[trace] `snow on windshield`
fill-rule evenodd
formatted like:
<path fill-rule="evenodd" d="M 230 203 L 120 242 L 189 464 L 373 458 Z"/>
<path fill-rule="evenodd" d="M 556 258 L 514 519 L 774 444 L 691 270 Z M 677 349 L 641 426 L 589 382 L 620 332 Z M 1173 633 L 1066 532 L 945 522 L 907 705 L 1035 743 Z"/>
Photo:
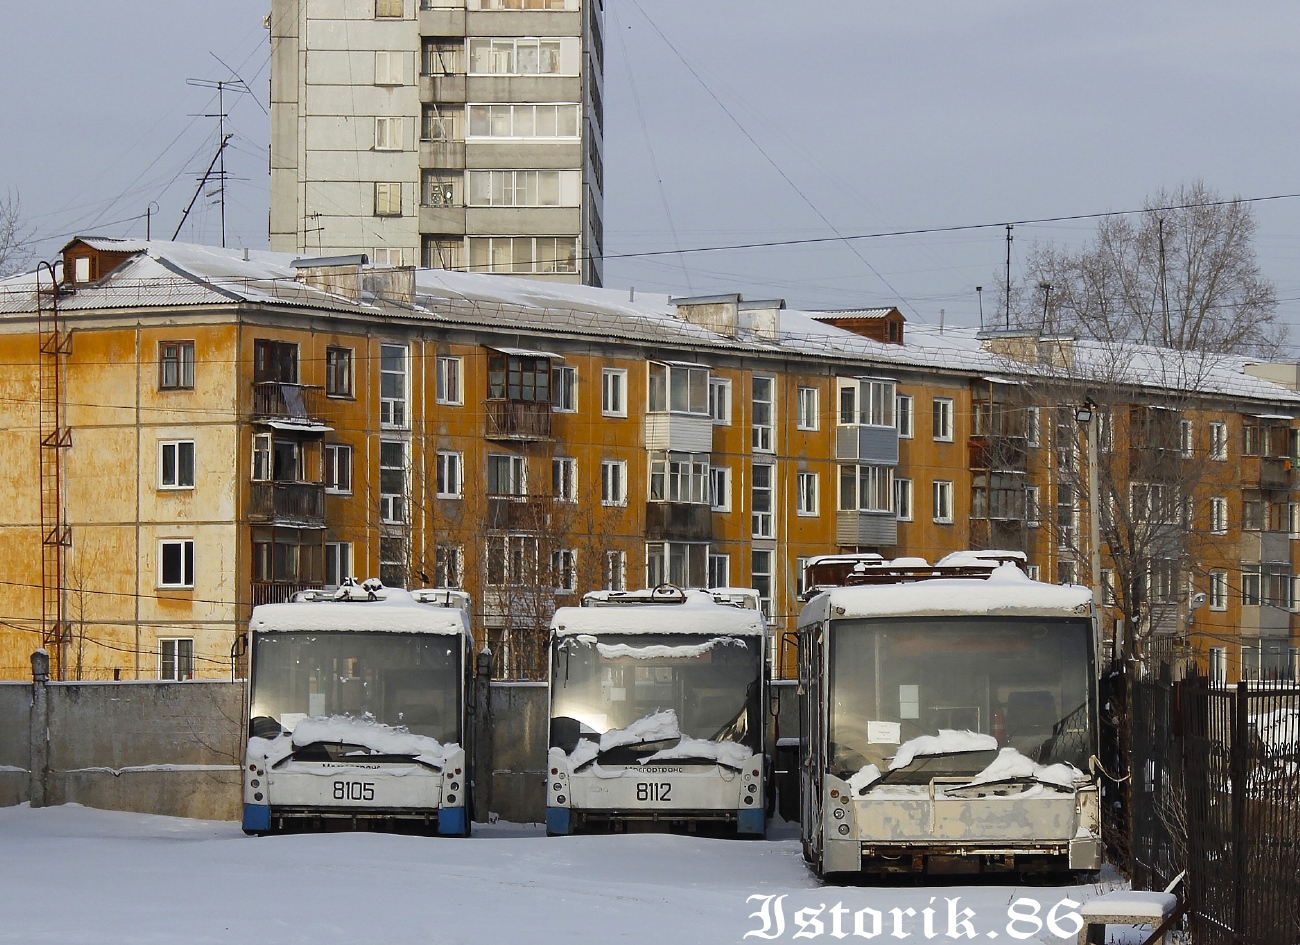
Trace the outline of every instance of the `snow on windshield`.
<path fill-rule="evenodd" d="M 999 742 L 993 736 L 970 731 L 963 731 L 940 729 L 937 736 L 927 735 L 918 736 L 900 745 L 889 767 L 890 771 L 906 768 L 916 757 L 945 755 L 966 752 L 996 750 Z"/>
<path fill-rule="evenodd" d="M 1020 779 L 1030 779 L 1044 783 L 1070 789 L 1077 778 L 1083 777 L 1082 771 L 1067 763 L 1059 763 L 1051 765 L 1041 765 L 1022 754 L 1013 747 L 1004 747 L 991 763 L 968 782 L 960 787 L 965 788 Z"/>
<path fill-rule="evenodd" d="M 670 645 L 657 645 L 637 646 L 626 644 L 614 644 L 596 643 L 597 649 L 601 656 L 608 659 L 627 657 L 636 659 L 675 658 L 698 658 L 719 645 L 730 645 L 745 646 L 744 641 L 734 637 L 716 637 L 700 644 L 674 646 Z M 589 638 L 585 635 L 578 638 L 579 642 L 587 642 Z"/>
<path fill-rule="evenodd" d="M 314 744 L 343 744 L 368 749 L 371 754 L 405 756 L 424 763 L 441 766 L 458 745 L 441 743 L 433 738 L 412 733 L 407 728 L 390 726 L 370 718 L 362 719 L 344 716 L 302 718 L 296 723 L 291 734 L 283 734 L 275 739 L 249 738 L 250 754 L 256 749 L 264 754 L 268 765 L 273 765 L 291 754 L 294 749 Z"/>
<path fill-rule="evenodd" d="M 676 712 L 670 709 L 648 714 L 625 728 L 611 730 L 601 735 L 598 742 L 584 737 L 567 757 L 571 766 L 576 769 L 606 752 L 619 747 L 679 739 L 675 746 L 659 750 L 636 761 L 642 764 L 659 761 L 694 759 L 714 760 L 731 767 L 740 767 L 754 754 L 751 749 L 735 742 L 698 739 L 683 735 Z"/>

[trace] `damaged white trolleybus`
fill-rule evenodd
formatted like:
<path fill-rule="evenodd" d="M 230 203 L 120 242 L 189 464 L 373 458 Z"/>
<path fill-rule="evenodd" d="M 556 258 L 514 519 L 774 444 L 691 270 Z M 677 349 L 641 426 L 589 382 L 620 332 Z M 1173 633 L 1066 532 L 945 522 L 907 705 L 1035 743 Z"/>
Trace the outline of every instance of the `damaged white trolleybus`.
<path fill-rule="evenodd" d="M 404 591 L 368 581 L 363 586 L 349 582 L 333 594 L 306 591 L 290 603 L 256 606 L 250 622 L 249 734 L 244 771 L 243 829 L 250 834 L 345 827 L 467 836 L 470 828 L 467 806 L 470 785 L 466 701 L 471 644 L 467 595 L 460 591 Z"/>
<path fill-rule="evenodd" d="M 626 830 L 631 824 L 656 822 L 671 828 L 694 829 L 703 824 L 733 824 L 738 835 L 763 836 L 769 765 L 765 756 L 765 621 L 762 612 L 715 600 L 707 591 L 686 591 L 667 585 L 649 591 L 595 592 L 584 596 L 583 606 L 557 609 L 552 621 L 550 647 L 550 731 L 547 794 L 547 831 L 554 836 L 595 828 Z"/>
<path fill-rule="evenodd" d="M 819 875 L 841 873 L 1092 872 L 1101 867 L 1099 784 L 1092 765 L 1097 748 L 1097 643 L 1092 591 L 1081 586 L 1054 586 L 1031 581 L 1017 566 L 965 553 L 926 567 L 915 559 L 874 565 L 845 577 L 850 586 L 823 589 L 804 606 L 798 621 L 802 764 L 801 836 L 804 853 Z"/>

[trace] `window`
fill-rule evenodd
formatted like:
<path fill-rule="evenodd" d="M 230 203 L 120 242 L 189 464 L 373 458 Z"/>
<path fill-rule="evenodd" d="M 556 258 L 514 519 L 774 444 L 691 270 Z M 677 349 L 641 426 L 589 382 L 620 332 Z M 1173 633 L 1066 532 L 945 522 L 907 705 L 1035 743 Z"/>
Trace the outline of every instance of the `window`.
<path fill-rule="evenodd" d="M 1077 572 L 1077 566 L 1075 561 L 1071 560 L 1058 561 L 1057 568 L 1057 584 L 1076 584 Z"/>
<path fill-rule="evenodd" d="M 913 396 L 899 394 L 896 399 L 896 414 L 898 431 L 900 438 L 912 438 L 914 434 L 913 429 Z"/>
<path fill-rule="evenodd" d="M 507 355 L 503 353 L 492 353 L 488 360 L 488 399 L 494 401 L 506 400 L 514 402 L 550 404 L 552 400 L 550 391 L 552 374 L 550 358 L 530 355 Z"/>
<path fill-rule="evenodd" d="M 438 142 L 459 142 L 463 140 L 462 130 L 463 112 L 443 104 L 429 104 L 422 107 L 420 132 L 422 140 Z M 462 187 L 461 179 L 449 176 L 450 172 L 444 169 L 427 169 L 423 175 L 423 195 L 425 204 L 432 206 L 462 206 L 459 194 Z"/>
<path fill-rule="evenodd" d="M 649 471 L 649 500 L 683 503 L 703 504 L 708 501 L 709 473 L 709 454 L 695 454 L 655 452 L 650 454 Z"/>
<path fill-rule="evenodd" d="M 476 207 L 575 207 L 581 205 L 581 170 L 542 170 L 471 170 L 467 172 L 468 205 Z"/>
<path fill-rule="evenodd" d="M 194 388 L 195 342 L 161 342 L 160 347 L 160 374 L 159 387 L 163 390 L 190 389 Z"/>
<path fill-rule="evenodd" d="M 525 273 L 577 273 L 577 237 L 551 236 L 491 236 L 493 237 L 469 237 L 469 271 L 492 273 Z"/>
<path fill-rule="evenodd" d="M 381 427 L 402 428 L 406 427 L 407 369 L 407 350 L 406 345 L 380 344 L 380 419 Z"/>
<path fill-rule="evenodd" d="M 165 588 L 192 588 L 194 584 L 194 541 L 190 539 L 160 540 L 159 547 L 159 575 L 158 586 Z"/>
<path fill-rule="evenodd" d="M 602 369 L 602 415 L 606 416 L 627 417 L 627 371 L 623 369 Z"/>
<path fill-rule="evenodd" d="M 953 507 L 953 482 L 937 480 L 933 484 L 933 520 L 937 523 L 952 523 L 954 514 Z"/>
<path fill-rule="evenodd" d="M 459 588 L 463 586 L 464 573 L 463 568 L 463 551 L 459 546 L 440 544 L 435 547 L 435 564 L 434 583 L 436 587 L 449 588 Z"/>
<path fill-rule="evenodd" d="M 1032 581 L 1040 581 L 1040 569 L 1038 565 L 1026 565 L 1026 576 Z"/>
<path fill-rule="evenodd" d="M 714 588 L 731 586 L 730 581 L 730 555 L 709 553 L 708 562 L 708 586 Z"/>
<path fill-rule="evenodd" d="M 424 75 L 456 75 L 464 72 L 464 41 L 457 37 L 424 37 L 421 46 L 421 70 Z M 465 4 L 456 0 L 447 0 L 446 5 L 463 9 Z"/>
<path fill-rule="evenodd" d="M 402 523 L 406 521 L 405 511 L 406 483 L 406 455 L 405 444 L 399 441 L 380 441 L 379 471 L 380 517 L 382 522 L 395 523 Z"/>
<path fill-rule="evenodd" d="M 565 49 L 570 44 L 553 37 L 536 38 L 532 37 L 494 37 L 490 38 L 474 38 L 469 41 L 469 73 L 479 75 L 577 75 L 576 57 L 578 52 L 576 46 Z"/>
<path fill-rule="evenodd" d="M 626 570 L 625 551 L 606 551 L 605 556 L 604 581 L 603 585 L 605 590 L 626 590 Z"/>
<path fill-rule="evenodd" d="M 896 478 L 895 483 L 895 505 L 898 521 L 913 521 L 913 483 L 911 479 Z"/>
<path fill-rule="evenodd" d="M 626 462 L 621 460 L 602 461 L 601 473 L 602 485 L 602 505 L 609 506 L 623 506 L 627 503 L 626 480 Z"/>
<path fill-rule="evenodd" d="M 718 512 L 731 512 L 731 469 L 727 467 L 710 467 L 709 473 L 710 483 L 710 504 L 713 511 Z"/>
<path fill-rule="evenodd" d="M 709 383 L 709 413 L 716 425 L 731 425 L 731 399 L 732 383 L 730 379 L 710 376 Z"/>
<path fill-rule="evenodd" d="M 389 587 L 406 587 L 406 541 L 399 535 L 380 536 L 379 543 L 379 576 L 382 583 Z"/>
<path fill-rule="evenodd" d="M 550 10 L 554 11 L 571 10 L 578 10 L 580 0 L 466 0 L 454 4 L 459 7 L 467 7 L 471 10 Z"/>
<path fill-rule="evenodd" d="M 406 54 L 398 51 L 376 51 L 375 56 L 375 71 L 374 84 L 378 86 L 400 86 L 406 84 Z"/>
<path fill-rule="evenodd" d="M 1226 423 L 1218 421 L 1212 421 L 1209 425 L 1210 444 L 1209 449 L 1209 459 L 1216 461 L 1226 461 L 1228 440 L 1227 427 Z"/>
<path fill-rule="evenodd" d="M 552 579 L 555 590 L 559 593 L 571 593 L 575 591 L 577 583 L 576 564 L 576 551 L 569 549 L 560 549 L 552 552 L 551 571 Z"/>
<path fill-rule="evenodd" d="M 1036 406 L 1026 407 L 1026 429 L 1027 445 L 1032 448 L 1036 448 L 1040 445 L 1041 437 L 1041 419 L 1040 408 Z"/>
<path fill-rule="evenodd" d="M 708 574 L 708 555 L 709 545 L 705 543 L 648 543 L 646 547 L 647 575 L 647 587 L 654 587 L 664 583 L 671 583 L 684 588 L 699 588 L 705 586 Z"/>
<path fill-rule="evenodd" d="M 194 442 L 190 440 L 160 441 L 159 471 L 158 488 L 163 489 L 192 489 L 194 485 L 194 471 L 195 451 Z"/>
<path fill-rule="evenodd" d="M 1296 539 L 1300 538 L 1300 503 L 1294 502 L 1287 503 L 1287 530 L 1291 539 Z"/>
<path fill-rule="evenodd" d="M 576 459 L 567 457 L 555 457 L 552 461 L 552 495 L 557 500 L 572 503 L 577 501 L 577 472 Z"/>
<path fill-rule="evenodd" d="M 796 427 L 801 430 L 814 431 L 819 430 L 819 392 L 817 388 L 811 387 L 799 387 L 797 391 L 796 414 Z"/>
<path fill-rule="evenodd" d="M 374 187 L 374 216 L 401 216 L 403 211 L 402 204 L 402 186 L 400 182 L 375 182 Z"/>
<path fill-rule="evenodd" d="M 796 489 L 796 511 L 798 515 L 816 517 L 819 513 L 819 475 L 814 472 L 801 472 L 797 472 Z"/>
<path fill-rule="evenodd" d="M 762 611 L 766 617 L 770 618 L 774 612 L 773 603 L 773 570 L 774 552 L 766 550 L 753 550 L 751 554 L 751 587 L 758 592 Z"/>
<path fill-rule="evenodd" d="M 354 576 L 352 572 L 352 544 L 345 542 L 325 542 L 325 586 L 330 587 L 337 587 L 350 577 Z"/>
<path fill-rule="evenodd" d="M 331 346 L 326 348 L 326 370 L 325 385 L 327 397 L 351 397 L 353 393 L 353 349 Z"/>
<path fill-rule="evenodd" d="M 708 413 L 708 369 L 696 366 L 650 362 L 648 366 L 648 411 L 654 413 L 668 412 L 703 416 Z"/>
<path fill-rule="evenodd" d="M 538 537 L 528 535 L 510 535 L 489 538 L 487 544 L 487 570 L 486 583 L 490 586 L 515 586 L 536 584 L 538 565 Z"/>
<path fill-rule="evenodd" d="M 254 350 L 254 383 L 298 384 L 299 379 L 299 351 L 297 343 L 273 341 L 266 339 L 255 339 Z"/>
<path fill-rule="evenodd" d="M 353 451 L 352 446 L 340 444 L 324 444 L 325 471 L 325 489 L 327 493 L 342 494 L 350 494 L 352 490 L 352 479 Z"/>
<path fill-rule="evenodd" d="M 893 467 L 843 465 L 839 467 L 840 476 L 839 511 L 893 512 Z"/>
<path fill-rule="evenodd" d="M 954 438 L 954 432 L 953 415 L 954 403 L 952 399 L 935 397 L 933 401 L 933 440 L 941 442 L 952 442 Z"/>
<path fill-rule="evenodd" d="M 838 422 L 840 426 L 868 425 L 894 428 L 896 424 L 895 415 L 897 404 L 896 386 L 893 381 L 858 378 L 842 378 L 837 381 L 838 401 Z"/>
<path fill-rule="evenodd" d="M 451 237 L 425 236 L 422 241 L 422 255 L 423 265 L 427 268 L 451 270 L 463 270 L 464 240 L 460 237 Z"/>
<path fill-rule="evenodd" d="M 578 138 L 580 123 L 579 104 L 469 104 L 467 108 L 469 122 L 468 137 L 549 138 Z"/>
<path fill-rule="evenodd" d="M 1243 455 L 1248 456 L 1256 456 L 1261 454 L 1261 446 L 1260 425 L 1258 421 L 1253 419 L 1248 419 L 1243 425 L 1242 431 Z"/>
<path fill-rule="evenodd" d="M 1264 506 L 1262 499 L 1248 496 L 1243 500 L 1242 509 L 1242 521 L 1241 526 L 1243 530 L 1261 530 L 1263 526 Z"/>
<path fill-rule="evenodd" d="M 376 247 L 371 252 L 372 265 L 376 267 L 401 267 L 407 265 L 407 251 L 397 247 Z"/>
<path fill-rule="evenodd" d="M 1188 419 L 1180 419 L 1180 437 L 1181 453 L 1185 458 L 1189 458 L 1193 455 L 1195 442 L 1194 429 L 1194 424 L 1192 420 Z"/>
<path fill-rule="evenodd" d="M 404 150 L 404 119 L 397 117 L 376 117 L 375 123 L 374 150 L 382 150 L 399 151 Z"/>
<path fill-rule="evenodd" d="M 163 638 L 159 641 L 159 680 L 180 681 L 192 679 L 194 674 L 194 642 L 192 638 Z"/>
<path fill-rule="evenodd" d="M 491 496 L 527 496 L 527 466 L 525 457 L 509 454 L 489 454 L 487 458 L 488 462 L 487 479 L 487 494 Z"/>
<path fill-rule="evenodd" d="M 806 574 L 808 563 L 811 559 L 808 557 L 796 557 L 795 562 L 796 596 L 801 599 L 808 589 L 807 578 Z"/>
<path fill-rule="evenodd" d="M 775 478 L 775 467 L 771 465 L 755 464 L 751 470 L 751 491 L 752 535 L 756 538 L 774 538 Z"/>
<path fill-rule="evenodd" d="M 1028 527 L 1039 527 L 1041 523 L 1040 500 L 1040 487 L 1036 485 L 1027 485 L 1025 489 L 1025 519 Z"/>
<path fill-rule="evenodd" d="M 1119 603 L 1115 588 L 1115 577 L 1113 569 L 1104 568 L 1100 570 L 1101 596 L 1101 602 L 1106 605 L 1111 606 L 1118 606 Z"/>
<path fill-rule="evenodd" d="M 553 410 L 557 412 L 576 412 L 578 408 L 577 403 L 578 376 L 576 367 L 566 366 L 554 367 L 552 389 L 553 403 Z"/>
<path fill-rule="evenodd" d="M 438 357 L 436 363 L 436 399 L 438 404 L 455 405 L 463 405 L 462 359 L 458 357 Z"/>
<path fill-rule="evenodd" d="M 1242 606 L 1259 606 L 1262 602 L 1262 579 L 1260 566 L 1248 566 L 1243 569 L 1242 580 Z"/>
<path fill-rule="evenodd" d="M 401 18 L 403 15 L 403 6 L 404 0 L 375 0 L 375 18 Z"/>
<path fill-rule="evenodd" d="M 758 452 L 774 452 L 774 396 L 775 382 L 774 378 L 754 377 L 752 381 L 752 450 Z"/>
<path fill-rule="evenodd" d="M 1220 535 L 1225 534 L 1228 528 L 1228 500 L 1223 497 L 1211 497 L 1210 502 L 1210 530 L 1212 534 Z"/>
<path fill-rule="evenodd" d="M 1227 683 L 1227 652 L 1226 647 L 1209 647 L 1209 681 L 1211 685 L 1220 688 L 1225 687 Z"/>
<path fill-rule="evenodd" d="M 450 451 L 438 451 L 436 458 L 436 494 L 438 498 L 461 498 L 463 494 L 463 456 L 460 452 Z"/>
<path fill-rule="evenodd" d="M 1210 572 L 1209 577 L 1209 586 L 1208 603 L 1211 611 L 1226 611 L 1228 602 L 1228 576 L 1226 572 Z"/>

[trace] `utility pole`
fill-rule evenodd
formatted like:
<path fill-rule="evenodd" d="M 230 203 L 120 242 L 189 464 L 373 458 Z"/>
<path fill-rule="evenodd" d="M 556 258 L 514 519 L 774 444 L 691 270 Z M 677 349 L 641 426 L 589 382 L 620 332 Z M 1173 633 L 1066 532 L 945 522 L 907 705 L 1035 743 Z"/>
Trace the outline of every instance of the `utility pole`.
<path fill-rule="evenodd" d="M 1011 254 L 1013 237 L 1012 233 L 1013 225 L 1007 224 L 1006 229 L 1005 296 L 1005 328 L 1010 330 Z"/>

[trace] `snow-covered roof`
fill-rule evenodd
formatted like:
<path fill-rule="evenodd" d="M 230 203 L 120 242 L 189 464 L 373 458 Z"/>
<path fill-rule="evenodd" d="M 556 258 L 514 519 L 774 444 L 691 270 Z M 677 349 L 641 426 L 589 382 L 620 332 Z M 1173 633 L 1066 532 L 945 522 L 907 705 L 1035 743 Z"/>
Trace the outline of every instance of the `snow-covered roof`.
<path fill-rule="evenodd" d="M 820 621 L 833 612 L 837 618 L 864 618 L 898 616 L 1084 616 L 1090 615 L 1093 597 L 1091 589 L 1077 585 L 1052 585 L 1033 581 L 1014 565 L 1004 564 L 995 569 L 988 577 L 979 579 L 943 578 L 898 584 L 832 588 L 813 598 L 800 614 L 799 625 L 803 626 Z"/>
<path fill-rule="evenodd" d="M 551 622 L 552 632 L 557 636 L 615 634 L 700 634 L 714 636 L 761 635 L 765 633 L 765 622 L 762 612 L 715 602 L 707 592 L 688 591 L 682 603 L 663 604 L 653 603 L 595 607 L 564 607 L 556 611 Z"/>
<path fill-rule="evenodd" d="M 335 601 L 301 602 L 259 605 L 252 613 L 250 627 L 253 632 L 373 632 L 465 635 L 469 634 L 469 619 L 465 611 L 452 607 L 435 607 L 417 602 L 407 591 L 393 588 L 385 588 L 380 599 L 372 601 Z"/>

